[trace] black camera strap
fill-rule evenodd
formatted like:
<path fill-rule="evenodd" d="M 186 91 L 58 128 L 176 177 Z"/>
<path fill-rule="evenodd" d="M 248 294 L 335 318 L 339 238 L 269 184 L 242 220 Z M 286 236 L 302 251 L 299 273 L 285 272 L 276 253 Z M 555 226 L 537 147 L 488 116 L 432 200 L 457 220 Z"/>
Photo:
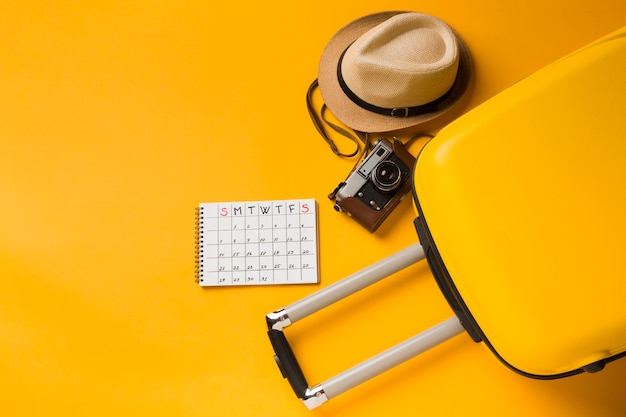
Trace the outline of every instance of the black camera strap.
<path fill-rule="evenodd" d="M 316 78 L 308 88 L 306 96 L 307 109 L 314 126 L 321 136 L 329 145 L 333 153 L 341 157 L 350 158 L 359 155 L 355 167 L 366 157 L 371 147 L 370 138 L 370 133 L 359 131 L 352 129 L 349 130 L 328 119 L 326 115 L 329 111 L 325 103 L 322 104 L 318 114 L 313 104 L 313 93 L 318 86 L 318 81 Z M 356 146 L 355 150 L 350 153 L 345 153 L 339 150 L 335 143 L 330 136 L 325 126 L 327 126 L 336 132 L 352 141 Z M 419 138 L 432 138 L 433 135 L 426 133 L 418 133 L 403 142 L 403 145 L 408 146 L 410 143 Z"/>
<path fill-rule="evenodd" d="M 348 158 L 356 156 L 361 149 L 362 144 L 364 148 L 362 152 L 366 153 L 369 147 L 369 133 L 352 130 L 352 132 L 333 122 L 325 116 L 328 110 L 326 104 L 322 104 L 321 108 L 318 115 L 313 104 L 313 92 L 318 86 L 318 81 L 316 78 L 308 88 L 306 98 L 307 108 L 312 121 L 316 129 L 322 137 L 329 145 L 334 154 L 339 156 Z M 356 146 L 355 150 L 350 153 L 341 152 L 326 130 L 325 126 L 331 127 L 331 129 L 352 141 Z"/>

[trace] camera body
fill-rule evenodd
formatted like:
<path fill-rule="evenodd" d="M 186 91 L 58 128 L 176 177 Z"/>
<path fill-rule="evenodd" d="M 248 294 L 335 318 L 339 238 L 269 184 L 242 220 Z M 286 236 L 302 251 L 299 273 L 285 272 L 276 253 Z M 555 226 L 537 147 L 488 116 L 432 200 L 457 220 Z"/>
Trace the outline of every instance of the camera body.
<path fill-rule="evenodd" d="M 405 197 L 411 186 L 410 179 L 415 161 L 415 157 L 408 152 L 400 141 L 395 139 L 391 141 L 383 138 L 376 142 L 372 150 L 360 165 L 356 167 L 346 180 L 339 184 L 329 198 L 335 202 L 335 210 L 346 213 L 371 232 L 375 231 L 391 212 Z"/>

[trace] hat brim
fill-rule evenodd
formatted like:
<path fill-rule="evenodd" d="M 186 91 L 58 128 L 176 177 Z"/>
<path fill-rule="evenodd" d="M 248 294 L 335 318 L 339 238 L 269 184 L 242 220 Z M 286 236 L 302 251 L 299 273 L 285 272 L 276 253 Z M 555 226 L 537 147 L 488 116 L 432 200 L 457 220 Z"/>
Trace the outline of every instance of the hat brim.
<path fill-rule="evenodd" d="M 369 111 L 359 106 L 346 96 L 339 83 L 337 76 L 337 68 L 341 55 L 353 42 L 370 29 L 398 14 L 407 13 L 407 11 L 387 11 L 364 16 L 350 23 L 339 30 L 331 39 L 323 51 L 320 61 L 318 72 L 318 81 L 321 95 L 330 112 L 341 122 L 347 126 L 358 131 L 374 133 L 394 131 L 424 125 L 432 126 L 431 122 L 444 116 L 458 108 L 462 97 L 467 93 L 472 73 L 471 66 L 471 59 L 468 49 L 460 37 L 455 33 L 459 50 L 459 64 L 456 80 L 449 94 L 439 105 L 437 110 L 409 117 L 396 117 L 383 115 Z"/>

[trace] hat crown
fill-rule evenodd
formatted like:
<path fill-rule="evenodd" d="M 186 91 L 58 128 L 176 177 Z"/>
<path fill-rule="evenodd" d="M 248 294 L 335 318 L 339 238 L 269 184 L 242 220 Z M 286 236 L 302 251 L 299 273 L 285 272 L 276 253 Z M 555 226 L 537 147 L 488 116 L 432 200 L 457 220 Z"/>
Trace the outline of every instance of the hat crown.
<path fill-rule="evenodd" d="M 386 108 L 397 108 L 419 106 L 429 103 L 443 96 L 454 85 L 459 63 L 459 53 L 454 32 L 446 23 L 432 16 L 420 13 L 403 13 L 394 16 L 364 33 L 346 50 L 339 69 L 347 87 L 362 100 L 373 105 Z"/>

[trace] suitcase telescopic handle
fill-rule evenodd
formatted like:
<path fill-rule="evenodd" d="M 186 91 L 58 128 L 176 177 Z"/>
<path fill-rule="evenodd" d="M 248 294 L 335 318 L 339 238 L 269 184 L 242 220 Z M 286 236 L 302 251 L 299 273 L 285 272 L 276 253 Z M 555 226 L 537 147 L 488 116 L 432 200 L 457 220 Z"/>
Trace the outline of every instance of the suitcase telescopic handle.
<path fill-rule="evenodd" d="M 310 387 L 292 350 L 282 330 L 297 321 L 326 307 L 399 271 L 425 258 L 421 244 L 414 244 L 357 272 L 290 305 L 267 315 L 268 336 L 275 352 L 275 359 L 284 378 L 288 380 L 297 397 L 301 399 L 307 408 L 312 409 L 317 407 L 332 398 L 417 355 L 463 332 L 464 329 L 456 316 L 452 317 L 381 353 L 317 385 Z"/>

